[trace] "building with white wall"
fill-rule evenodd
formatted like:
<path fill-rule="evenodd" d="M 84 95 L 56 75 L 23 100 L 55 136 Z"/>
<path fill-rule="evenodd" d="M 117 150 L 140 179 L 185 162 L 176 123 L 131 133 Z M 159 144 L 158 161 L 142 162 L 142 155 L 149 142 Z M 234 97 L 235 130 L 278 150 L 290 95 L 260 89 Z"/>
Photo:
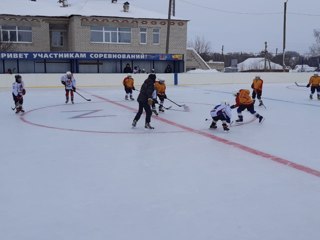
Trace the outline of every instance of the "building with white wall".
<path fill-rule="evenodd" d="M 184 72 L 185 68 L 187 37 L 187 28 L 188 20 L 178 19 L 173 17 L 170 22 L 169 54 L 166 53 L 168 21 L 167 16 L 135 7 L 129 2 L 110 0 L 61 0 L 57 1 L 47 0 L 22 0 L 18 1 L 6 0 L 1 0 L 0 19 L 0 73 L 4 73 L 10 70 L 14 73 L 58 73 L 70 70 L 77 73 L 121 73 L 128 63 L 132 68 L 136 66 L 148 72 L 153 69 L 157 72 L 164 72 L 169 63 L 174 72 Z"/>

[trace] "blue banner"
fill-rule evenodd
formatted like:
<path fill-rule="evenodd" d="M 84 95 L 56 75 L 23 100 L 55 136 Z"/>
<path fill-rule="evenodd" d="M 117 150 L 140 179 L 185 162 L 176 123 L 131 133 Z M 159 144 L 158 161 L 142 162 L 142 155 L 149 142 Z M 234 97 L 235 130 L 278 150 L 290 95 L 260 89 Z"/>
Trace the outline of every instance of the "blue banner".
<path fill-rule="evenodd" d="M 130 53 L 113 53 L 91 52 L 0 52 L 0 60 L 15 60 L 19 59 L 24 60 L 67 60 L 73 59 L 82 60 L 149 60 L 170 61 L 179 61 L 183 60 L 183 54 L 152 54 Z"/>

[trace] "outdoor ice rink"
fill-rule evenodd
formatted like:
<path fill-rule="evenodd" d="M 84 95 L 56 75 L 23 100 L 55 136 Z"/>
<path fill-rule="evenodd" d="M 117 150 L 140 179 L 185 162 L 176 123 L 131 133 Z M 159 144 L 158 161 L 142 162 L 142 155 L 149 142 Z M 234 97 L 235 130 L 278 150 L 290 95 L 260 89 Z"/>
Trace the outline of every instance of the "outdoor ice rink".
<path fill-rule="evenodd" d="M 27 88 L 24 105 L 25 115 L 16 115 L 11 109 L 13 105 L 10 89 L 0 89 L 0 143 L 1 149 L 0 172 L 0 240 L 254 240 L 320 240 L 320 165 L 319 146 L 320 100 L 309 100 L 309 89 L 298 87 L 290 83 L 264 84 L 263 98 L 266 108 L 256 106 L 256 111 L 267 119 L 260 125 L 257 121 L 239 126 L 232 126 L 228 133 L 222 131 L 221 122 L 216 130 L 209 129 L 210 121 L 205 121 L 213 105 L 225 101 L 234 103 L 233 93 L 242 88 L 250 88 L 250 85 L 234 84 L 178 86 L 167 86 L 167 96 L 179 104 L 187 104 L 190 112 L 166 100 L 165 107 L 173 107 L 157 117 L 152 116 L 151 124 L 155 130 L 144 129 L 144 114 L 134 129 L 130 125 L 138 108 L 137 101 L 125 101 L 123 87 L 105 88 L 78 88 L 79 93 L 92 101 L 86 101 L 75 94 L 75 104 L 65 104 L 64 90 L 60 88 Z M 245 122 L 252 117 L 245 111 L 244 116 Z M 238 117 L 233 109 L 233 120 Z"/>

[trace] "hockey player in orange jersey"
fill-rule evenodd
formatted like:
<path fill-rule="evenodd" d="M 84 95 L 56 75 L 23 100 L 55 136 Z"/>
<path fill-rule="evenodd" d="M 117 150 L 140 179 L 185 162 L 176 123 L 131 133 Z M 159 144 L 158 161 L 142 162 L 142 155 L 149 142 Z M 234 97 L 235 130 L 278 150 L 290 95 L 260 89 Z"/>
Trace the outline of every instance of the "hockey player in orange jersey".
<path fill-rule="evenodd" d="M 246 109 L 253 115 L 260 120 L 258 121 L 261 122 L 263 121 L 263 116 L 262 116 L 255 111 L 254 106 L 254 102 L 250 95 L 250 90 L 246 89 L 240 89 L 236 94 L 236 104 L 232 105 L 231 108 L 232 109 L 237 107 L 238 119 L 237 118 L 236 122 L 243 122 L 243 117 L 242 112 Z"/>

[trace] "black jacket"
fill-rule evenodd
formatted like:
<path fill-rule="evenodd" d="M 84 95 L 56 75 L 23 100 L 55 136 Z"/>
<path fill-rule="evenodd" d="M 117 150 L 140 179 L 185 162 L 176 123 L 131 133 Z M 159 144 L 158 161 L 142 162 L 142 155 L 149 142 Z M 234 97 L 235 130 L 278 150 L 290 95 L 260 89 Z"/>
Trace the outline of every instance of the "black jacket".
<path fill-rule="evenodd" d="M 139 97 L 138 95 L 137 101 L 142 103 L 146 103 L 148 100 L 148 98 L 152 98 L 152 93 L 153 95 L 154 89 L 155 77 L 150 77 L 151 73 L 148 78 L 145 80 L 141 87 Z"/>

